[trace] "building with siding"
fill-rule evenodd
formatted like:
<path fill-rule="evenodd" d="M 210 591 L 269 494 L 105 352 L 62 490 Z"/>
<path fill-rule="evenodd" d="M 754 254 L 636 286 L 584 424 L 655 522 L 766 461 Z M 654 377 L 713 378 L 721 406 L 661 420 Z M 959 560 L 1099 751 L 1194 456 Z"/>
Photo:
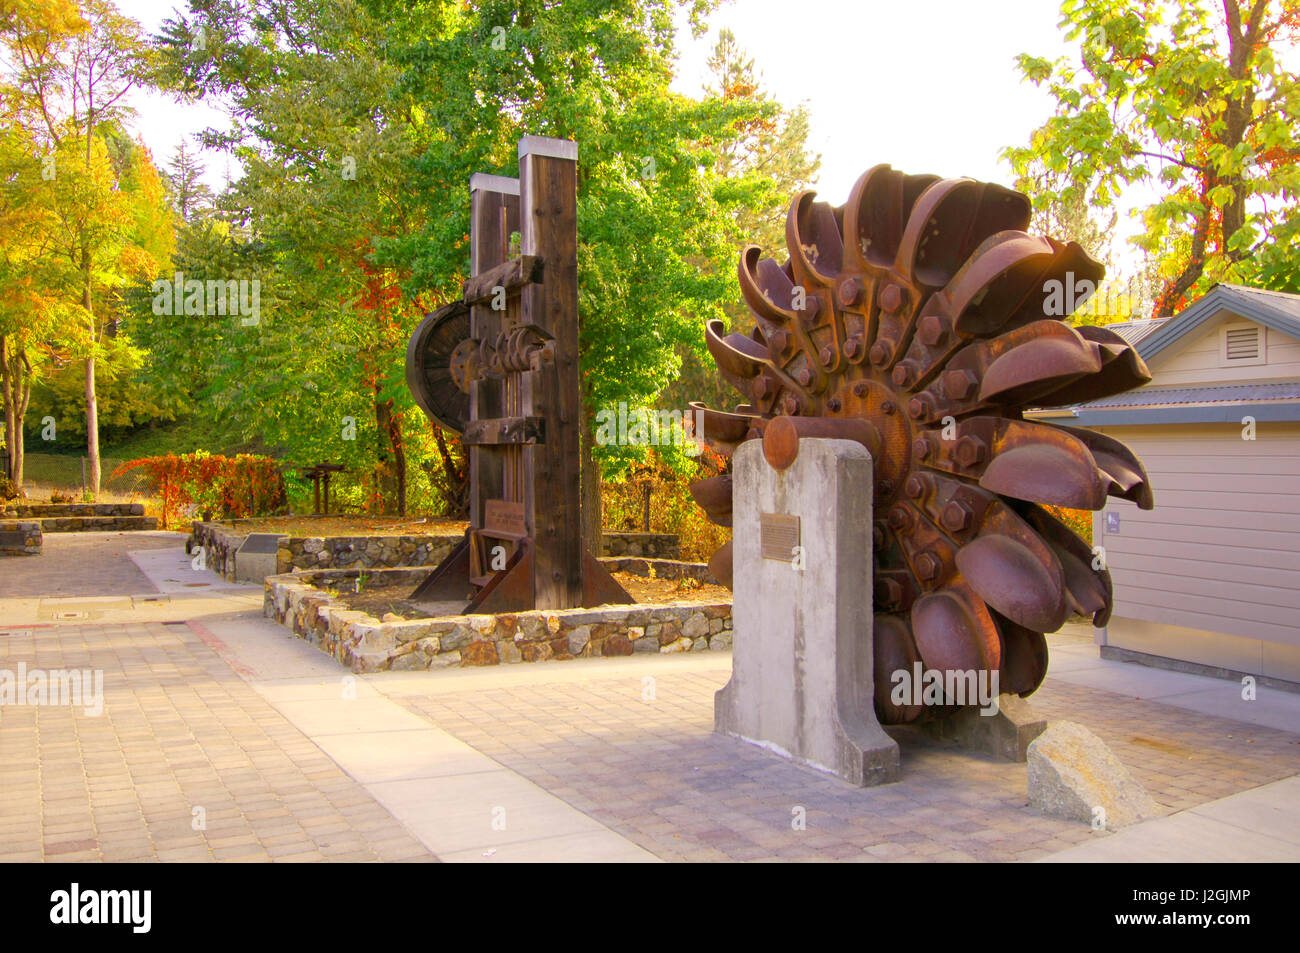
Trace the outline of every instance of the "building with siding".
<path fill-rule="evenodd" d="M 1128 501 L 1112 500 L 1094 519 L 1094 544 L 1103 547 L 1115 589 L 1115 609 L 1109 624 L 1096 632 L 1102 656 L 1229 675 L 1251 674 L 1268 684 L 1300 689 L 1300 296 L 1221 284 L 1173 318 L 1108 326 L 1134 344 L 1154 375 L 1151 383 L 1134 391 L 1077 407 L 1035 412 L 1038 419 L 1096 430 L 1124 441 L 1147 466 L 1156 509 L 1144 512 Z"/>

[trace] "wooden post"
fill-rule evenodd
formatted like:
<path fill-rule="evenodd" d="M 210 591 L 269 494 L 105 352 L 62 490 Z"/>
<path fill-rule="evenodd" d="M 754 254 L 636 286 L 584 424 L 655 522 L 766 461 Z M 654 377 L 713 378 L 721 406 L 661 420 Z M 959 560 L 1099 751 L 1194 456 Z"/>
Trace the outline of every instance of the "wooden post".
<path fill-rule="evenodd" d="M 523 288 L 523 322 L 543 328 L 555 338 L 555 360 L 552 372 L 533 372 L 524 412 L 554 421 L 544 442 L 525 450 L 525 483 L 532 486 L 532 512 L 525 512 L 534 540 L 534 579 L 536 606 L 546 608 L 569 608 L 583 605 L 583 542 L 580 503 L 580 461 L 579 430 L 582 422 L 579 389 L 576 212 L 577 144 L 570 141 L 527 135 L 519 142 L 521 254 L 544 257 L 543 281 Z"/>
<path fill-rule="evenodd" d="M 509 236 L 518 229 L 519 209 L 519 179 L 476 173 L 470 179 L 471 202 L 471 276 L 477 276 L 505 262 L 509 254 Z M 509 448 L 494 446 L 474 446 L 468 448 L 470 472 L 470 524 L 476 529 L 483 529 L 485 501 L 503 498 L 505 461 Z M 501 380 L 482 378 L 470 386 L 470 414 L 472 420 L 500 418 L 507 416 Z M 471 337 L 480 340 L 493 340 L 503 328 L 504 312 L 494 311 L 490 301 L 472 305 L 470 323 Z"/>

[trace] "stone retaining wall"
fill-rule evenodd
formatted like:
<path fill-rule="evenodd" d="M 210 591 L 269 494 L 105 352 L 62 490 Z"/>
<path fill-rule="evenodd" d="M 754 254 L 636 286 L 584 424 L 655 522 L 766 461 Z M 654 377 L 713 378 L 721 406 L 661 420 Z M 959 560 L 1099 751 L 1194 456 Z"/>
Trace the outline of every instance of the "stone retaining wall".
<path fill-rule="evenodd" d="M 414 566 L 437 566 L 464 535 L 457 532 L 440 535 L 309 537 L 282 537 L 277 560 L 277 573 L 301 570 L 356 568 L 388 568 Z M 677 536 L 669 534 L 623 533 L 604 533 L 603 547 L 608 555 L 622 557 L 615 561 L 628 565 L 610 566 L 611 571 L 630 571 L 647 576 L 646 566 L 675 558 L 680 549 Z M 235 554 L 247 535 L 229 526 L 214 522 L 194 522 L 192 532 L 195 544 L 205 546 L 207 567 L 221 574 L 228 581 L 235 581 Z M 685 575 L 711 582 L 704 564 L 674 563 L 655 573 L 662 578 L 676 579 Z M 699 569 L 683 569 L 683 567 L 702 567 L 702 576 Z"/>
<path fill-rule="evenodd" d="M 203 547 L 206 567 L 219 574 L 227 581 L 231 582 L 235 581 L 235 553 L 246 537 L 246 534 L 240 534 L 229 528 L 212 522 L 193 522 L 191 534 L 194 548 Z"/>
<path fill-rule="evenodd" d="M 691 651 L 724 650 L 732 646 L 731 604 L 675 603 L 652 605 L 608 606 L 593 609 L 539 610 L 508 614 L 452 616 L 429 619 L 385 622 L 349 607 L 327 589 L 353 586 L 361 570 L 325 570 L 268 577 L 263 612 L 358 673 L 391 670 L 416 670 L 647 653 L 662 654 Z M 365 573 L 368 588 L 414 587 L 428 570 L 382 569 Z"/>
<path fill-rule="evenodd" d="M 622 557 L 604 557 L 600 561 L 609 572 L 628 572 L 634 575 L 672 580 L 688 578 L 715 585 L 719 584 L 709 572 L 707 564 L 665 559 Z"/>
<path fill-rule="evenodd" d="M 680 545 L 679 536 L 675 534 L 632 532 L 622 532 L 604 531 L 602 539 L 602 556 L 621 556 L 644 557 L 664 559 L 680 559 Z"/>
<path fill-rule="evenodd" d="M 140 503 L 101 503 L 39 504 L 17 503 L 0 509 L 0 518 L 37 519 L 45 533 L 64 532 L 156 530 L 158 525 L 156 518 L 144 516 L 144 505 Z"/>
<path fill-rule="evenodd" d="M 463 533 L 437 535 L 312 537 L 282 536 L 277 554 L 277 573 L 328 568 L 382 568 L 414 566 L 418 567 L 437 566 L 463 537 Z M 219 573 L 228 581 L 235 581 L 235 553 L 248 535 L 217 523 L 197 522 L 192 526 L 195 544 L 205 546 L 205 558 L 207 567 Z"/>
<path fill-rule="evenodd" d="M 153 530 L 158 529 L 158 521 L 155 517 L 133 516 L 67 516 L 63 517 L 42 518 L 40 522 L 45 532 L 134 531 Z"/>
<path fill-rule="evenodd" d="M 0 556 L 33 555 L 40 555 L 43 540 L 42 527 L 38 521 L 0 520 L 0 534 L 21 533 L 20 541 L 11 542 L 0 541 Z M 0 535 L 0 540 L 6 538 Z"/>
<path fill-rule="evenodd" d="M 0 517 L 120 517 L 143 516 L 145 512 L 143 503 L 60 503 L 30 504 L 26 503 L 12 504 L 0 508 Z"/>

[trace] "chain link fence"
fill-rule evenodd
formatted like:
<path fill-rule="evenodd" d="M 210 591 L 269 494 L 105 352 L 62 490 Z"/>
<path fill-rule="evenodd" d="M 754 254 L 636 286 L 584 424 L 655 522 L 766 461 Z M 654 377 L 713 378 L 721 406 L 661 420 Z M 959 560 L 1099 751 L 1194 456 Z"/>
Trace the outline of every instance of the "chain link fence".
<path fill-rule="evenodd" d="M 79 500 L 90 486 L 89 462 L 85 456 L 66 454 L 25 453 L 24 458 L 24 487 L 28 495 L 46 495 L 54 490 L 74 496 Z M 114 478 L 113 474 L 120 464 L 127 462 L 125 458 L 101 457 L 101 498 L 109 502 L 114 501 L 106 497 L 141 498 L 155 496 L 157 488 L 150 477 L 142 471 L 133 470 Z"/>

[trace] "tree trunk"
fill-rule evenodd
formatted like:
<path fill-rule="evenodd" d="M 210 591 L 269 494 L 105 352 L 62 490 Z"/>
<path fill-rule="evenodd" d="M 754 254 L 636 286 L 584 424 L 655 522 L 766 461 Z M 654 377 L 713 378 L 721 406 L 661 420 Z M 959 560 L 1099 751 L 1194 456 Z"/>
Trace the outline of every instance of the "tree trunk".
<path fill-rule="evenodd" d="M 4 430 L 6 453 L 4 475 L 12 481 L 17 489 L 18 481 L 15 477 L 15 449 L 22 441 L 15 441 L 16 406 L 13 383 L 11 377 L 7 347 L 7 338 L 0 334 L 0 398 L 4 405 Z"/>
<path fill-rule="evenodd" d="M 16 405 L 11 456 L 11 469 L 10 476 L 15 491 L 22 495 L 22 487 L 24 479 L 24 459 L 25 455 L 24 432 L 24 419 L 29 406 L 31 391 L 31 369 L 24 351 L 20 348 L 16 356 L 14 371 L 14 378 L 17 384 L 12 389 L 12 399 Z"/>
<path fill-rule="evenodd" d="M 13 490 L 21 496 L 24 477 L 24 420 L 30 402 L 31 386 L 31 366 L 21 345 L 11 352 L 6 338 L 0 335 L 0 398 L 4 404 L 5 422 L 5 464 L 3 474 L 13 483 Z"/>
<path fill-rule="evenodd" d="M 95 382 L 95 360 L 93 356 L 86 359 L 86 411 L 88 490 L 93 499 L 100 493 L 101 468 Z"/>
<path fill-rule="evenodd" d="M 390 400 L 389 434 L 396 473 L 397 507 L 398 515 L 404 518 L 407 514 L 407 484 L 406 461 L 401 413 L 392 413 L 392 404 Z"/>
<path fill-rule="evenodd" d="M 89 250 L 82 248 L 83 305 L 89 320 L 92 350 L 86 360 L 85 388 L 88 477 L 88 489 L 92 499 L 96 499 L 100 490 L 101 471 L 95 376 L 95 359 L 93 349 L 97 346 L 98 338 L 95 319 L 92 309 L 90 257 Z"/>
<path fill-rule="evenodd" d="M 581 435 L 580 503 L 582 534 L 589 552 L 598 559 L 602 554 L 602 529 L 601 482 L 599 466 L 594 456 L 594 430 L 595 416 L 589 405 L 584 402 L 584 424 Z"/>
<path fill-rule="evenodd" d="M 468 461 L 463 452 L 458 459 L 449 447 L 440 425 L 430 421 L 430 428 L 440 455 L 446 487 L 445 515 L 456 518 L 465 518 L 468 513 L 469 500 Z M 431 464 L 424 468 L 432 486 L 437 485 Z"/>
<path fill-rule="evenodd" d="M 393 413 L 393 403 L 391 399 L 383 402 L 375 401 L 376 422 L 378 430 L 379 488 L 384 513 L 396 512 L 400 516 L 406 516 L 406 462 L 401 427 L 400 416 Z"/>
<path fill-rule="evenodd" d="M 1205 269 L 1205 249 L 1211 225 L 1211 217 L 1209 211 L 1209 193 L 1216 183 L 1208 177 L 1201 191 L 1201 202 L 1207 210 L 1196 223 L 1191 242 L 1190 256 L 1181 273 L 1175 277 L 1167 280 L 1154 310 L 1153 317 L 1164 317 L 1172 315 L 1186 293 L 1200 278 Z"/>

